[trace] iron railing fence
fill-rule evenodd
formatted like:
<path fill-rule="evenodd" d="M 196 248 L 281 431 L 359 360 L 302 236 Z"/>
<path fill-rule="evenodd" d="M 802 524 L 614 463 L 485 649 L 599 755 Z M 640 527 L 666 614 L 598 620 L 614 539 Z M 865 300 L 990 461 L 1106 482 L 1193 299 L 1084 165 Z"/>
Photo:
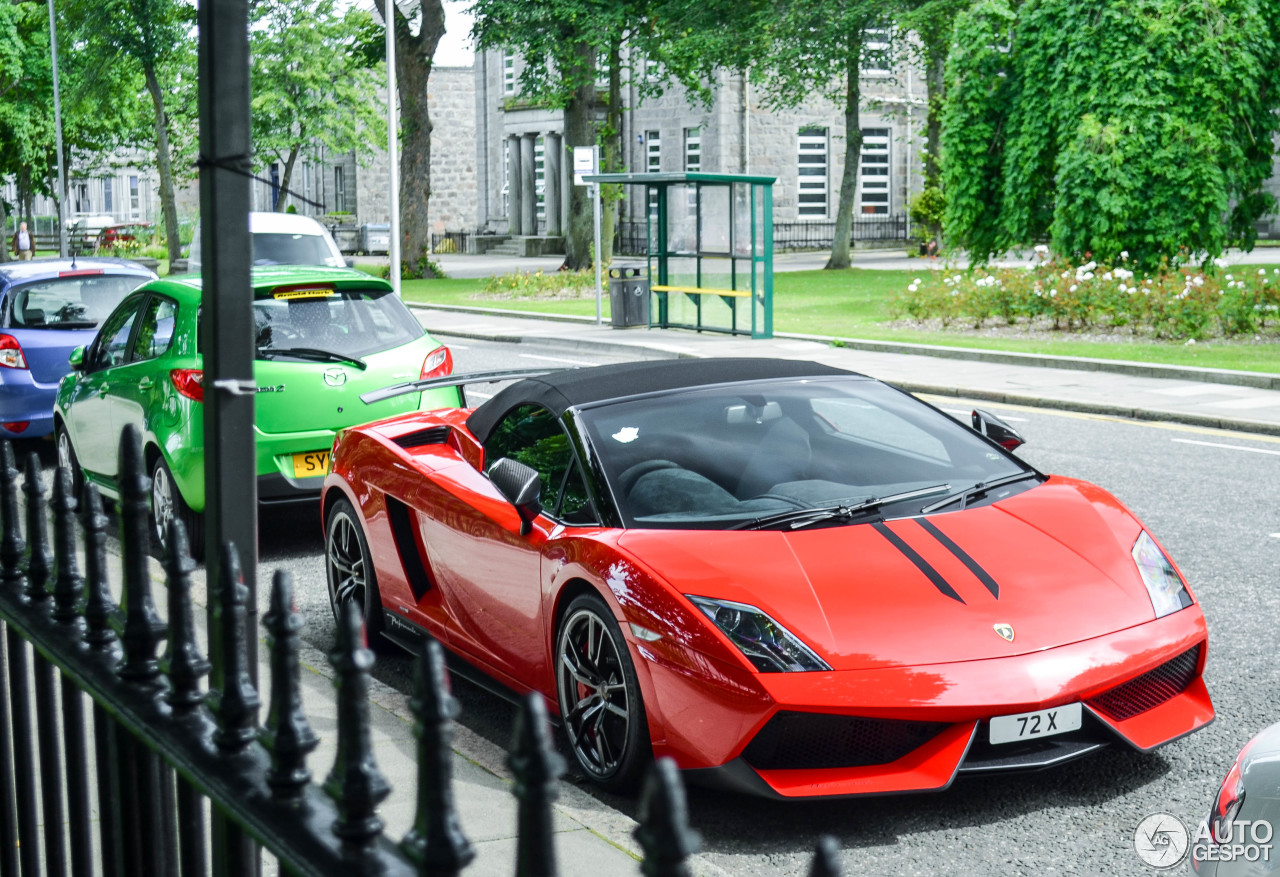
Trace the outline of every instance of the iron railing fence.
<path fill-rule="evenodd" d="M 20 474 L 11 442 L 0 443 L 0 691 L 0 874 L 59 877 L 204 877 L 243 877 L 259 873 L 263 850 L 278 859 L 282 875 L 458 875 L 475 852 L 460 828 L 453 795 L 451 739 L 456 703 L 448 693 L 443 650 L 432 640 L 417 658 L 412 706 L 418 738 L 417 810 L 413 828 L 397 843 L 385 836 L 377 808 L 392 789 L 377 767 L 371 739 L 368 694 L 373 655 L 365 646 L 359 609 L 349 605 L 338 626 L 338 646 L 332 655 L 339 718 L 335 762 L 322 785 L 313 782 L 307 759 L 319 742 L 301 707 L 299 650 L 302 619 L 294 607 L 292 576 L 280 570 L 273 577 L 269 611 L 263 618 L 270 650 L 270 700 L 265 724 L 259 724 L 261 702 L 248 661 L 247 639 L 255 636 L 234 546 L 224 546 L 223 579 L 210 588 L 212 662 L 197 646 L 186 535 L 177 521 L 170 526 L 172 552 L 165 559 L 168 621 L 156 611 L 148 568 L 149 488 L 139 433 L 127 426 L 120 447 L 121 606 L 108 587 L 107 521 L 96 486 L 87 485 L 79 508 L 70 471 L 58 469 L 49 502 L 34 451 Z M 555 875 L 551 806 L 565 762 L 553 748 L 544 702 L 535 693 L 522 701 L 510 764 L 519 801 L 516 875 Z M 686 875 L 700 841 L 689 827 L 682 785 L 673 761 L 659 760 L 645 781 L 636 836 L 646 856 L 641 870 L 652 877 Z M 819 845 L 812 874 L 838 875 L 834 842 Z M 83 541 L 84 575 L 77 565 L 77 522 Z"/>
<path fill-rule="evenodd" d="M 835 237 L 835 221 L 774 221 L 774 245 L 776 250 L 819 250 L 832 248 Z M 857 215 L 852 218 L 851 241 L 907 241 L 907 218 L 905 214 Z"/>
<path fill-rule="evenodd" d="M 819 250 L 830 249 L 834 242 L 835 221 L 775 221 L 773 236 L 775 250 L 784 251 Z M 907 217 L 903 215 L 854 216 L 851 231 L 851 241 L 906 241 L 908 237 Z M 622 218 L 617 222 L 614 239 L 614 255 L 643 256 L 649 252 L 649 234 L 646 221 Z"/>
<path fill-rule="evenodd" d="M 438 254 L 450 254 L 465 253 L 469 251 L 471 233 L 463 231 L 454 232 L 432 233 L 432 252 Z"/>

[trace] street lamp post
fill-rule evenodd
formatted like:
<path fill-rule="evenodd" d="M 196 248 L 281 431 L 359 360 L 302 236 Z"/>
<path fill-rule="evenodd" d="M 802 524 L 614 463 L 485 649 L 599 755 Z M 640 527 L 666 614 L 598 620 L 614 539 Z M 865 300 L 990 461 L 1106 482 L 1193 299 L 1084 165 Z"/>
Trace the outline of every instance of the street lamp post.
<path fill-rule="evenodd" d="M 401 294 L 401 268 L 399 181 L 397 113 L 397 84 L 396 80 L 394 24 L 396 12 L 395 0 L 384 0 L 384 8 L 388 94 L 387 101 L 388 148 L 390 203 L 389 212 L 390 226 L 388 255 L 390 264 L 389 278 L 397 295 Z"/>
<path fill-rule="evenodd" d="M 57 184 L 58 188 L 56 202 L 58 214 L 59 253 L 62 258 L 67 258 L 68 252 L 64 215 L 66 195 L 66 191 L 60 99 L 60 93 L 54 0 L 47 0 L 51 46 L 51 57 L 56 140 L 56 154 L 58 178 Z M 37 3 L 41 0 L 12 0 L 14 5 L 26 2 Z"/>

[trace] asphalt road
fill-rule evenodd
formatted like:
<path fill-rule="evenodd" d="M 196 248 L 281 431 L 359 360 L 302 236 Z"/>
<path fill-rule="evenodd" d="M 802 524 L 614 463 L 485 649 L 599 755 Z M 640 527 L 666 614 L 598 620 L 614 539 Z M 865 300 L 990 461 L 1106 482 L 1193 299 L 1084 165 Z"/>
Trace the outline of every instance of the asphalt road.
<path fill-rule="evenodd" d="M 1280 567 L 1280 439 L 1238 435 L 1211 430 L 983 403 L 1022 430 L 1029 443 L 1018 453 L 1043 471 L 1087 479 L 1113 492 L 1142 518 L 1186 574 L 1203 605 L 1211 629 L 1207 679 L 1219 719 L 1207 729 L 1147 756 L 1115 748 L 1045 773 L 961 779 L 948 791 L 936 794 L 782 805 L 690 788 L 690 820 L 704 837 L 703 857 L 735 875 L 807 875 L 814 846 L 823 833 L 838 838 L 845 873 L 912 875 L 993 874 L 1002 875 L 1153 874 L 1132 851 L 1133 830 L 1146 815 L 1166 811 L 1195 826 L 1240 746 L 1257 730 L 1280 719 L 1280 670 L 1273 656 L 1280 602 L 1275 573 Z M 315 511 L 264 514 L 260 527 L 261 582 L 277 567 L 294 571 L 309 644 L 327 650 L 333 644 L 333 626 L 324 587 L 323 542 Z M 610 357 L 576 351 L 564 353 L 461 339 L 443 339 L 453 347 L 457 371 L 608 362 Z M 476 733 L 506 747 L 515 713 L 503 700 L 460 680 L 453 687 L 462 707 L 461 722 Z M 392 654 L 380 656 L 375 675 L 388 684 L 407 692 L 410 678 L 408 658 Z M 635 816 L 635 800 L 595 794 L 605 803 Z M 962 417 L 971 409 L 962 400 L 929 400 Z"/>

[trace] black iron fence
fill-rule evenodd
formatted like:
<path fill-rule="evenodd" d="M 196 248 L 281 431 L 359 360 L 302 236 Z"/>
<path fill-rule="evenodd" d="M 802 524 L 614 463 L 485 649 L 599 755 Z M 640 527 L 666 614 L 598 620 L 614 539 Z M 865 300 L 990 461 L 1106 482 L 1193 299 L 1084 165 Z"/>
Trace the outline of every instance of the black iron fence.
<path fill-rule="evenodd" d="M 831 248 L 834 242 L 835 221 L 798 221 L 774 222 L 774 245 L 776 250 L 819 250 Z M 907 216 L 885 214 L 881 215 L 855 215 L 852 220 L 851 241 L 907 241 Z"/>
<path fill-rule="evenodd" d="M 417 810 L 413 828 L 397 843 L 386 837 L 376 809 L 392 789 L 377 767 L 371 740 L 368 695 L 373 655 L 365 646 L 359 610 L 350 605 L 338 626 L 338 647 L 332 655 L 338 700 L 337 755 L 323 784 L 314 783 L 306 760 L 319 741 L 301 707 L 299 651 L 302 619 L 294 607 L 292 576 L 280 570 L 273 577 L 269 611 L 263 618 L 270 648 L 270 698 L 265 725 L 259 723 L 261 702 L 248 661 L 247 639 L 254 636 L 234 546 L 224 546 L 223 577 L 210 591 L 210 662 L 197 646 L 186 535 L 176 521 L 169 532 L 174 551 L 166 557 L 167 622 L 154 605 L 147 556 L 149 488 L 138 433 L 130 426 L 120 447 L 122 576 L 121 605 L 115 604 L 109 586 L 106 534 L 108 524 L 96 486 L 88 485 L 79 509 L 68 470 L 57 470 L 49 502 L 34 452 L 19 473 L 10 442 L 0 443 L 0 713 L 0 875 L 129 877 L 258 874 L 263 852 L 278 858 L 282 875 L 457 875 L 475 855 L 458 822 L 452 790 L 451 722 L 457 707 L 447 690 L 442 648 L 431 641 L 417 660 L 412 708 L 418 737 Z M 518 802 L 517 875 L 555 875 L 551 810 L 564 760 L 553 750 L 545 706 L 536 693 L 522 702 L 510 763 Z M 699 841 L 688 825 L 683 790 L 674 762 L 659 760 L 645 782 L 637 838 L 645 854 L 644 875 L 686 875 Z M 820 844 L 812 874 L 838 874 L 834 841 Z M 77 563 L 77 528 L 83 532 L 84 575 Z"/>
<path fill-rule="evenodd" d="M 468 252 L 471 234 L 467 232 L 444 232 L 432 234 L 432 252 L 438 254 L 455 254 Z"/>
<path fill-rule="evenodd" d="M 787 221 L 774 223 L 774 246 L 776 251 L 822 250 L 831 248 L 834 240 L 835 221 Z M 906 215 L 860 215 L 852 218 L 851 242 L 905 242 L 908 238 L 908 224 Z M 649 233 L 646 221 L 620 218 L 615 229 L 614 255 L 643 256 L 649 252 Z"/>

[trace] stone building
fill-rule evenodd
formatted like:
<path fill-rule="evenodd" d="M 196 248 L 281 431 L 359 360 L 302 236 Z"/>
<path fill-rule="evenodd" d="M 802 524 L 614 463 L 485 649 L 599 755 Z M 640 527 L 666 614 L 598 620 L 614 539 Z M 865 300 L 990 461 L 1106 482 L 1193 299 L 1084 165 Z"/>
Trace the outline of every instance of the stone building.
<path fill-rule="evenodd" d="M 845 154 L 844 115 L 830 100 L 814 95 L 796 110 L 768 110 L 743 76 L 721 72 L 710 108 L 691 104 L 682 89 L 672 89 L 659 98 L 640 101 L 636 82 L 624 82 L 623 165 L 630 172 L 678 172 L 745 173 L 777 176 L 773 191 L 776 236 L 784 245 L 789 236 L 830 242 Z M 493 234 L 556 238 L 562 232 L 571 180 L 571 157 L 563 150 L 563 114 L 534 105 L 517 93 L 522 60 L 512 52 L 478 53 L 475 66 L 480 230 Z M 865 69 L 860 124 L 864 138 L 855 201 L 856 222 L 876 238 L 906 238 L 908 200 L 920 187 L 918 167 L 925 120 L 925 93 L 917 71 L 907 68 L 897 71 Z M 642 192 L 625 192 L 619 218 L 625 235 L 628 222 L 642 225 L 647 214 Z"/>

